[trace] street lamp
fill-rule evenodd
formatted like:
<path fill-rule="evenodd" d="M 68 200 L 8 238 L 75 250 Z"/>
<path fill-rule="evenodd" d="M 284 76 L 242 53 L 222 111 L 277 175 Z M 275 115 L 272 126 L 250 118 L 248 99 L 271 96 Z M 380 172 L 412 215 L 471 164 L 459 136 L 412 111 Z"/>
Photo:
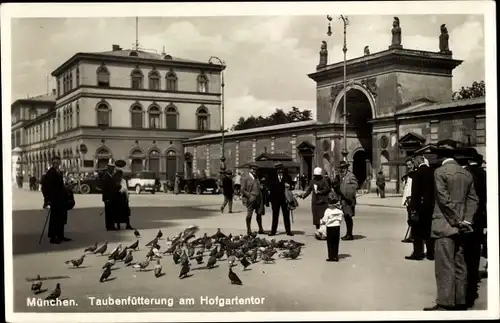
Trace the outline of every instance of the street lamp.
<path fill-rule="evenodd" d="M 220 167 L 221 173 L 226 171 L 226 167 L 225 160 L 224 137 L 225 133 L 224 116 L 224 85 L 225 87 L 224 80 L 224 74 L 225 62 L 219 58 L 215 56 L 211 56 L 209 60 L 209 64 L 213 64 L 213 60 L 216 60 L 223 68 L 221 71 L 221 83 L 220 81 L 221 89 L 221 151 L 222 149 L 221 155 L 221 159 L 220 157 L 221 163 Z"/>
<path fill-rule="evenodd" d="M 346 99 L 347 95 L 346 86 L 346 55 L 347 51 L 346 38 L 346 28 L 349 23 L 348 16 L 340 15 L 339 19 L 343 21 L 344 34 L 343 55 L 344 53 L 343 62 L 343 86 L 344 90 L 343 101 L 343 131 L 344 147 L 341 153 L 345 161 L 347 161 L 348 152 L 347 147 L 347 133 L 346 129 L 347 119 L 348 113 L 347 115 Z"/>

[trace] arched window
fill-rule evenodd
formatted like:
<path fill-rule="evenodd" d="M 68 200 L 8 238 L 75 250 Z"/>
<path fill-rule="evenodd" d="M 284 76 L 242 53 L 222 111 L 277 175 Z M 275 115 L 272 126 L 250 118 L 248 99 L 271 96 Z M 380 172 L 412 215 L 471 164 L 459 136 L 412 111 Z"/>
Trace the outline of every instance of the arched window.
<path fill-rule="evenodd" d="M 104 103 L 100 103 L 97 108 L 97 126 L 100 127 L 109 127 L 110 125 L 110 116 L 111 112 L 109 107 L 108 105 Z"/>
<path fill-rule="evenodd" d="M 66 131 L 67 129 L 67 112 L 66 108 L 63 108 L 63 128 L 62 126 L 63 131 Z"/>
<path fill-rule="evenodd" d="M 155 70 L 154 70 L 149 73 L 149 89 L 152 90 L 160 90 L 160 77 L 161 79 L 159 72 Z"/>
<path fill-rule="evenodd" d="M 131 107 L 131 124 L 132 128 L 143 128 L 143 110 L 141 106 L 137 104 Z"/>
<path fill-rule="evenodd" d="M 209 115 L 207 109 L 204 107 L 200 107 L 197 112 L 197 129 L 200 130 L 209 130 Z"/>
<path fill-rule="evenodd" d="M 110 85 L 110 74 L 108 70 L 105 65 L 101 65 L 97 70 L 96 72 L 97 74 L 97 86 L 102 87 L 109 87 Z"/>
<path fill-rule="evenodd" d="M 73 71 L 71 71 L 69 75 L 69 90 L 71 91 L 73 88 Z"/>
<path fill-rule="evenodd" d="M 173 105 L 169 105 L 166 109 L 165 114 L 166 112 L 166 125 L 167 129 L 174 130 L 178 128 L 177 119 L 178 121 L 178 113 L 176 107 Z"/>
<path fill-rule="evenodd" d="M 80 83 L 80 78 L 79 67 L 77 67 L 76 70 L 76 87 L 79 87 Z"/>
<path fill-rule="evenodd" d="M 109 163 L 109 160 L 112 156 L 111 152 L 105 147 L 100 147 L 96 150 L 95 155 L 96 160 L 97 158 L 97 165 L 96 165 L 98 169 L 105 168 L 108 163 Z"/>
<path fill-rule="evenodd" d="M 176 74 L 173 72 L 171 71 L 167 73 L 166 78 L 166 91 L 172 92 L 176 92 L 177 90 L 177 79 L 178 81 Z"/>
<path fill-rule="evenodd" d="M 197 79 L 198 85 L 198 92 L 207 93 L 208 91 L 208 79 L 206 75 L 204 74 L 200 74 Z"/>
<path fill-rule="evenodd" d="M 149 109 L 149 128 L 154 129 L 160 128 L 160 109 L 156 106 L 151 106 Z"/>
<path fill-rule="evenodd" d="M 79 127 L 80 125 L 80 114 L 79 103 L 77 100 L 76 105 L 76 127 Z"/>
<path fill-rule="evenodd" d="M 131 72 L 131 85 L 132 89 L 142 89 L 143 87 L 143 75 L 141 71 L 137 69 Z"/>
<path fill-rule="evenodd" d="M 171 181 L 175 180 L 175 176 L 177 172 L 177 155 L 175 151 L 173 150 L 168 150 L 165 155 L 166 163 L 166 179 Z"/>

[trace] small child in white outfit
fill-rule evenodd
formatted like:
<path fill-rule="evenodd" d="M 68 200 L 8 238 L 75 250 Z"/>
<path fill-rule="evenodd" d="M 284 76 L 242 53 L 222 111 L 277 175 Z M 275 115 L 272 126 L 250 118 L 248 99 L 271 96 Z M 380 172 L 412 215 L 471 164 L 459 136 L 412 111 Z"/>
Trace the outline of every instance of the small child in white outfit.
<path fill-rule="evenodd" d="M 336 197 L 330 196 L 328 201 L 329 207 L 325 211 L 324 216 L 319 223 L 326 226 L 326 236 L 328 252 L 328 257 L 327 261 L 332 262 L 338 262 L 340 235 L 340 227 L 343 217 L 343 213 L 337 205 L 339 201 Z"/>

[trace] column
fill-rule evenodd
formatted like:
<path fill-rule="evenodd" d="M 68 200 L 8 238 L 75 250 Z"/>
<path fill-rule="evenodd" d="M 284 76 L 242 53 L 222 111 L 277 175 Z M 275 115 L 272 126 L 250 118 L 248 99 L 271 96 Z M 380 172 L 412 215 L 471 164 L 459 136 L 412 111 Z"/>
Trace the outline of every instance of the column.
<path fill-rule="evenodd" d="M 211 167 L 210 150 L 210 144 L 207 144 L 206 147 L 205 154 L 206 164 L 205 173 L 210 172 Z M 209 175 L 208 173 L 207 175 Z"/>
<path fill-rule="evenodd" d="M 296 147 L 297 141 L 297 135 L 295 134 L 293 134 L 291 140 L 292 152 L 291 150 L 292 160 L 295 162 L 297 162 L 297 151 Z"/>
<path fill-rule="evenodd" d="M 196 174 L 197 172 L 197 146 L 194 146 L 193 155 L 193 174 Z"/>
<path fill-rule="evenodd" d="M 235 167 L 237 170 L 239 166 L 240 152 L 240 141 L 238 140 L 236 141 L 235 156 Z"/>
<path fill-rule="evenodd" d="M 257 139 L 253 138 L 255 139 L 252 139 L 252 161 L 255 161 L 256 155 L 256 147 Z"/>
<path fill-rule="evenodd" d="M 271 137 L 271 153 L 275 153 L 275 141 L 276 137 L 272 136 L 274 137 Z"/>

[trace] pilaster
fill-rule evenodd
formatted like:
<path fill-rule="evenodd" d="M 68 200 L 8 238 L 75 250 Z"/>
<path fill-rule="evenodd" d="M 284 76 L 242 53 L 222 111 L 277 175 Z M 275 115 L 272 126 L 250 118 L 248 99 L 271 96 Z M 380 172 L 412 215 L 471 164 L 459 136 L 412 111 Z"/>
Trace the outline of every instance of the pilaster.
<path fill-rule="evenodd" d="M 255 161 L 256 157 L 256 147 L 257 139 L 253 138 L 255 139 L 252 139 L 252 161 Z"/>

